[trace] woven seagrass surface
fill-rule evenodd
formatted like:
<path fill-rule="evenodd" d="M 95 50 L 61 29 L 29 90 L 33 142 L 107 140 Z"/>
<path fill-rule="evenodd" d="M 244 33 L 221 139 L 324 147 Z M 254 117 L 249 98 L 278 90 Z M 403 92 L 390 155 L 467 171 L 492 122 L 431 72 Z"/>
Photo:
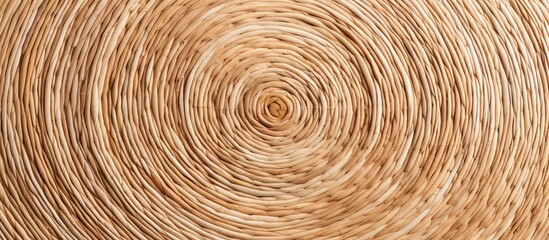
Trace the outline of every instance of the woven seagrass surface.
<path fill-rule="evenodd" d="M 0 10 L 0 239 L 425 239 L 548 239 L 549 223 L 549 2 L 537 0 L 394 1 L 390 0 L 166 0 L 162 1 L 98 0 L 51 1 L 2 0 Z"/>

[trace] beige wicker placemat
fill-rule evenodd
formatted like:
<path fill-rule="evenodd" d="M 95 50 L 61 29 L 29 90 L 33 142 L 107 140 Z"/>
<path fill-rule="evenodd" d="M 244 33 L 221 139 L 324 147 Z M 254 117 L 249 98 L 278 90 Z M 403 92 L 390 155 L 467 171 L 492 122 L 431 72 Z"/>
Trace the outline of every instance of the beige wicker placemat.
<path fill-rule="evenodd" d="M 391 239 L 549 239 L 549 2 L 545 0 L 335 0 L 147 0 L 2 0 L 0 10 L 0 239 Z"/>

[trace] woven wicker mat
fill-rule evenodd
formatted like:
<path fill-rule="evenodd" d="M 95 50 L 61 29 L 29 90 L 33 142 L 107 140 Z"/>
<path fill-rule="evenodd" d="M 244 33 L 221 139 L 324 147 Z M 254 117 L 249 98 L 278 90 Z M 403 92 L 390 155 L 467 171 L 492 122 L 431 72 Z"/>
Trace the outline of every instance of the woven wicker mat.
<path fill-rule="evenodd" d="M 548 239 L 549 229 L 549 2 L 544 0 L 418 0 L 410 1 L 376 0 L 66 0 L 2 0 L 0 10 L 0 239 L 445 239 Z"/>

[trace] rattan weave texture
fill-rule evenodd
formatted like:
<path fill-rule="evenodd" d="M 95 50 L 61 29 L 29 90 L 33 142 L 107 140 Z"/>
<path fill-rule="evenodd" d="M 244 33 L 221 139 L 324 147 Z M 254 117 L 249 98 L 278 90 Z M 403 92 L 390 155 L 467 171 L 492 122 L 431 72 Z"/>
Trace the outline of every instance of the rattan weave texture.
<path fill-rule="evenodd" d="M 0 239 L 433 239 L 549 239 L 549 2 L 545 0 L 342 0 L 334 1 L 322 0 L 2 0 L 0 10 Z"/>

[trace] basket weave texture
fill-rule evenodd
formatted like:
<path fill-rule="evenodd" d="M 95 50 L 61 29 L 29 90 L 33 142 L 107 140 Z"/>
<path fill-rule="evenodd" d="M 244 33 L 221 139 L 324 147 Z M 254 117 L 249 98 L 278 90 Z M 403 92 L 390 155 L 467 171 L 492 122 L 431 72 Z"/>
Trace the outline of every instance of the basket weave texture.
<path fill-rule="evenodd" d="M 382 0 L 69 0 L 0 0 L 0 239 L 432 239 L 549 239 L 549 2 L 538 0 L 424 0 L 404 1 Z"/>

